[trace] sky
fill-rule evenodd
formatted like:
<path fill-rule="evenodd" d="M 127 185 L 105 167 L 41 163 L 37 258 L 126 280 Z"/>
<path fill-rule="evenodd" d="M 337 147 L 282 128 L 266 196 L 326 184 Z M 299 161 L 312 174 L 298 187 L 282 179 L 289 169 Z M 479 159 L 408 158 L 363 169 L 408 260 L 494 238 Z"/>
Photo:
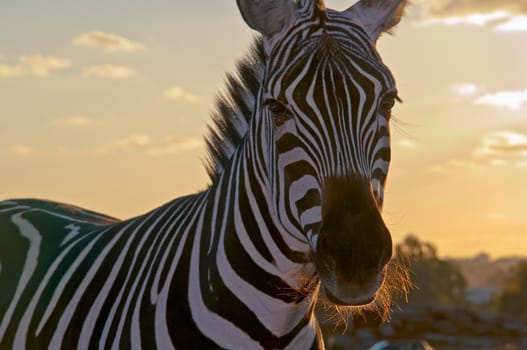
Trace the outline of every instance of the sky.
<path fill-rule="evenodd" d="M 205 157 L 203 140 L 217 93 L 222 90 L 225 73 L 233 70 L 236 60 L 243 57 L 254 35 L 240 17 L 235 1 L 186 2 L 161 0 L 141 1 L 107 0 L 76 1 L 54 0 L 20 0 L 3 3 L 0 15 L 0 199 L 32 197 L 69 203 L 125 219 L 149 211 L 173 198 L 205 189 L 209 181 L 203 165 Z M 514 0 L 415 0 L 393 35 L 385 35 L 379 40 L 378 50 L 396 78 L 403 103 L 395 107 L 392 128 L 392 162 L 385 195 L 384 217 L 396 243 L 410 232 L 437 245 L 441 256 L 466 256 L 485 251 L 496 257 L 527 254 L 527 72 L 525 57 L 527 50 L 527 2 Z M 343 10 L 354 1 L 326 0 L 326 7 Z"/>

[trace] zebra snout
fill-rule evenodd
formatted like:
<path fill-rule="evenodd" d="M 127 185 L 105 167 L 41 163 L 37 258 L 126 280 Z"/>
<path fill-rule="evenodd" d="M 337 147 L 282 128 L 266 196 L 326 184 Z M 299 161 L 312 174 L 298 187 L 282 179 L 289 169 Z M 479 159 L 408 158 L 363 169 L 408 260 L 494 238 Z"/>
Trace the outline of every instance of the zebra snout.
<path fill-rule="evenodd" d="M 362 231 L 342 230 L 322 230 L 318 238 L 315 257 L 315 265 L 326 296 L 332 302 L 338 305 L 365 305 L 370 303 L 375 299 L 376 293 L 382 286 L 385 278 L 387 264 L 391 258 L 392 244 L 388 231 L 375 232 L 367 230 Z M 359 224 L 359 228 L 365 227 Z"/>
<path fill-rule="evenodd" d="M 369 223 L 370 219 L 358 216 L 351 216 L 346 222 L 336 225 L 328 224 L 324 224 L 316 242 L 316 259 L 322 262 L 324 266 L 334 269 L 340 272 L 343 278 L 350 280 L 356 279 L 361 280 L 360 276 L 367 271 L 380 271 L 390 260 L 392 256 L 392 240 L 389 232 L 383 223 Z"/>
<path fill-rule="evenodd" d="M 370 303 L 375 297 L 375 293 L 383 284 L 387 264 L 390 260 L 392 255 L 392 242 L 390 233 L 387 228 L 374 201 L 374 197 L 359 193 L 356 188 L 346 194 L 349 189 L 333 187 L 329 190 L 340 192 L 328 194 L 334 199 L 331 203 L 324 202 L 322 223 L 316 243 L 315 262 L 319 276 L 329 300 L 337 304 L 350 305 L 361 305 Z M 351 204 L 348 202 L 357 200 L 364 202 Z"/>

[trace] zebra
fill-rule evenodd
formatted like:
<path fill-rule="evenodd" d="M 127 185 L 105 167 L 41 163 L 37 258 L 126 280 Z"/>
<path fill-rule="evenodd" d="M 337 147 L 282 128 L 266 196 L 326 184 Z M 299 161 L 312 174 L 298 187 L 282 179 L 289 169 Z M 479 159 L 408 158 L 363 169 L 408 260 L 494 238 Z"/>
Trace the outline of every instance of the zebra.
<path fill-rule="evenodd" d="M 228 76 L 226 91 L 220 97 L 206 141 L 210 185 L 203 191 L 173 200 L 146 214 L 124 221 L 71 205 L 36 199 L 7 200 L 0 203 L 0 349 L 34 349 L 151 348 L 168 349 L 324 349 L 324 342 L 314 311 L 318 294 L 340 308 L 359 308 L 377 305 L 390 281 L 391 236 L 380 214 L 384 198 L 384 188 L 390 160 L 390 110 L 399 99 L 394 78 L 374 47 L 379 37 L 400 22 L 407 0 L 361 0 L 342 12 L 324 8 L 323 0 L 236 0 L 244 21 L 259 33 L 249 54 L 239 62 L 236 72 Z"/>

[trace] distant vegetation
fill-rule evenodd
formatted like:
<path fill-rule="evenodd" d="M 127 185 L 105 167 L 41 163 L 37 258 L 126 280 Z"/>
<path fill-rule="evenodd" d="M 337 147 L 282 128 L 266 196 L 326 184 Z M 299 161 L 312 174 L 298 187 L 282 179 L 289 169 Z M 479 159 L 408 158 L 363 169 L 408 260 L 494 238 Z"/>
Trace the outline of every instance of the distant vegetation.
<path fill-rule="evenodd" d="M 517 266 L 514 270 L 513 278 L 509 284 L 505 288 L 498 300 L 498 311 L 501 313 L 512 315 L 520 318 L 527 322 L 527 262 L 524 261 Z"/>
<path fill-rule="evenodd" d="M 439 259 L 436 246 L 429 242 L 423 242 L 416 236 L 411 234 L 395 247 L 395 258 L 409 261 L 411 271 L 410 275 L 415 288 L 409 292 L 407 306 L 403 300 L 397 300 L 400 307 L 427 305 L 432 304 L 470 309 L 508 315 L 522 318 L 527 321 L 527 266 L 527 259 L 519 257 L 504 258 L 493 261 L 487 254 L 481 254 L 473 258 L 451 259 Z"/>
<path fill-rule="evenodd" d="M 450 306 L 459 305 L 464 305 L 467 288 L 467 281 L 458 265 L 451 261 L 439 259 L 437 252 L 437 248 L 431 243 L 422 241 L 414 235 L 408 235 L 403 242 L 396 245 L 394 258 L 409 262 L 411 272 L 410 277 L 415 287 L 412 289 L 407 297 L 409 305 L 423 305 L 438 304 Z M 402 307 L 405 301 L 398 299 L 398 304 Z"/>

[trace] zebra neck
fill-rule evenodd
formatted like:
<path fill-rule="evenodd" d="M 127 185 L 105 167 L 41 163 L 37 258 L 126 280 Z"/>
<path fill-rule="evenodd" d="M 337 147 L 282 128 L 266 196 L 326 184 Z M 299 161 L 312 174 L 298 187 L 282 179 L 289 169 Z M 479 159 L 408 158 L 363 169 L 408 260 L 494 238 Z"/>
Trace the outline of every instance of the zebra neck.
<path fill-rule="evenodd" d="M 230 164 L 207 193 L 207 203 L 204 208 L 195 232 L 201 232 L 200 258 L 196 257 L 195 262 L 201 265 L 199 272 L 200 276 L 207 276 L 208 289 L 200 292 L 207 293 L 224 303 L 238 305 L 240 301 L 251 310 L 246 316 L 248 320 L 256 315 L 260 323 L 273 334 L 283 336 L 293 331 L 296 326 L 312 322 L 312 313 L 318 282 L 307 259 L 306 253 L 293 249 L 282 229 L 272 214 L 269 191 L 265 179 L 258 177 L 253 158 L 247 157 L 244 146 L 240 151 L 235 153 Z M 236 307 L 235 312 L 239 315 L 244 313 L 243 308 Z"/>

